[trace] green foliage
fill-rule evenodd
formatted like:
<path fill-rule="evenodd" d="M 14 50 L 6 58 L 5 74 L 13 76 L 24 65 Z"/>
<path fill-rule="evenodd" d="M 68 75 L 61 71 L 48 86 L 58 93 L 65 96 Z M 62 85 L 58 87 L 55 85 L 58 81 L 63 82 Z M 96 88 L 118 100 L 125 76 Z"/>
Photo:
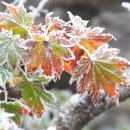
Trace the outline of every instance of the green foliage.
<path fill-rule="evenodd" d="M 4 109 L 5 111 L 6 112 L 15 114 L 12 118 L 16 123 L 20 124 L 21 122 L 21 118 L 19 112 L 18 112 L 21 106 L 19 103 L 15 102 L 12 102 L 8 103 L 2 103 L 1 102 L 0 107 Z"/>
<path fill-rule="evenodd" d="M 39 83 L 47 83 L 52 79 L 50 77 L 43 75 L 35 75 L 32 79 L 31 77 L 31 81 Z"/>
<path fill-rule="evenodd" d="M 18 36 L 14 36 L 11 31 L 3 30 L 4 31 L 0 32 L 0 53 L 1 51 L 0 58 L 0 64 L 1 66 L 6 63 L 7 63 L 12 66 L 14 66 L 18 65 L 21 59 L 23 54 L 25 54 L 24 49 L 20 47 L 19 42 L 21 42 L 21 40 Z"/>
<path fill-rule="evenodd" d="M 21 3 L 17 6 L 19 7 L 15 9 L 17 10 L 19 15 L 18 19 L 20 26 L 22 24 L 24 26 L 29 26 L 33 25 L 34 21 L 33 14 L 32 12 L 29 13 L 28 14 L 26 9 Z"/>
<path fill-rule="evenodd" d="M 32 82 L 26 81 L 27 80 L 20 82 L 19 86 L 18 84 L 18 89 L 19 87 L 22 91 L 22 97 L 25 102 L 31 109 L 31 110 L 39 116 L 43 114 L 44 110 L 43 112 L 44 108 L 44 104 L 49 105 L 55 105 L 55 99 L 54 95 L 50 92 L 46 90 L 44 89 L 46 88 L 41 88 L 41 86 L 39 86 L 39 85 Z M 45 81 L 46 83 L 46 78 L 44 81 L 42 80 L 43 83 Z"/>

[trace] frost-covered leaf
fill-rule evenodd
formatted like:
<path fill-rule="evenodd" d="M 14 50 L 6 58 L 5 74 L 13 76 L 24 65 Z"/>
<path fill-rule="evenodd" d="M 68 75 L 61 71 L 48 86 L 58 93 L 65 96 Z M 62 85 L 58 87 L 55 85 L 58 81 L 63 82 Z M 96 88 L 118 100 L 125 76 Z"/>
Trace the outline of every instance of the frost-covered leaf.
<path fill-rule="evenodd" d="M 49 76 L 54 76 L 54 80 L 56 80 L 61 74 L 64 69 L 64 61 L 67 61 L 73 57 L 73 53 L 72 55 L 70 48 L 66 47 L 64 47 L 60 45 L 56 42 L 57 43 L 50 42 L 52 43 L 45 41 L 41 41 L 43 42 L 37 42 L 37 44 L 28 52 L 30 53 L 29 60 L 27 68 L 28 68 L 28 71 L 32 71 L 41 67 L 43 70 L 43 74 Z"/>
<path fill-rule="evenodd" d="M 13 78 L 13 74 L 8 70 L 2 67 L 0 67 L 0 85 L 1 87 L 5 86 L 6 83 L 8 82 L 8 83 L 12 82 Z"/>
<path fill-rule="evenodd" d="M 92 29 L 90 28 L 88 29 L 83 39 L 80 40 L 80 44 L 86 48 L 87 48 L 90 53 L 92 53 L 94 49 L 95 51 L 97 48 L 105 43 L 107 43 L 114 38 L 113 37 L 111 34 L 107 33 L 109 34 L 106 34 L 102 33 L 104 29 L 105 28 L 96 27 Z"/>
<path fill-rule="evenodd" d="M 25 55 L 24 49 L 19 46 L 19 42 L 21 42 L 21 39 L 17 36 L 15 36 L 11 33 L 13 32 L 11 32 L 4 30 L 1 32 L 0 33 L 0 53 L 1 51 L 0 58 L 0 65 L 3 65 L 4 63 L 8 63 L 12 66 L 15 67 L 20 61 L 23 55 L 24 53 Z"/>
<path fill-rule="evenodd" d="M 1 102 L 0 107 L 4 109 L 4 111 L 9 113 L 13 113 L 15 115 L 11 118 L 18 124 L 22 123 L 21 122 L 21 118 L 19 112 L 20 107 L 21 109 L 21 105 L 19 103 L 15 102 L 12 102 L 8 103 L 2 103 Z"/>
<path fill-rule="evenodd" d="M 76 15 L 75 17 L 71 12 L 68 12 L 68 13 L 70 20 L 69 22 L 71 23 L 76 31 L 77 32 L 82 33 L 85 29 L 89 21 L 84 20 L 83 21 L 81 17 Z"/>
<path fill-rule="evenodd" d="M 130 65 L 127 60 L 117 56 L 117 55 L 119 52 L 119 50 L 114 48 L 111 48 L 107 45 L 109 44 L 105 44 L 101 46 L 98 49 L 92 53 L 92 55 L 91 59 L 83 56 L 78 62 L 78 64 L 74 69 L 73 75 L 70 82 L 72 82 L 75 80 L 77 80 L 77 91 L 82 93 L 83 94 L 87 94 L 85 93 L 89 92 L 91 96 L 94 103 L 98 102 L 100 99 L 101 94 L 101 90 L 104 90 L 107 95 L 114 101 L 117 103 L 118 103 L 119 98 L 118 89 L 118 85 L 121 85 L 126 86 L 129 84 L 127 76 L 124 74 L 123 70 L 129 67 Z"/>
<path fill-rule="evenodd" d="M 72 29 L 70 24 L 62 20 L 57 17 L 51 17 L 51 13 L 49 13 L 48 15 L 47 13 L 45 20 L 46 24 L 40 28 L 40 29 L 35 26 L 34 27 L 35 32 L 31 34 L 34 39 L 35 46 L 33 43 L 32 46 L 31 48 L 30 46 L 29 54 L 30 54 L 28 62 L 28 67 L 27 65 L 28 71 L 32 71 L 37 69 L 41 67 L 43 70 L 43 74 L 49 76 L 53 76 L 54 81 L 56 81 L 60 76 L 63 70 L 70 72 L 71 70 L 69 64 L 66 63 L 71 59 L 74 59 L 74 56 L 70 48 L 68 47 L 73 47 L 75 44 L 74 39 L 76 38 L 70 37 L 69 37 L 65 30 L 69 33 L 69 29 L 70 31 Z M 36 27 L 36 31 L 35 29 Z M 40 31 L 41 30 L 43 31 Z"/>
<path fill-rule="evenodd" d="M 2 2 L 3 4 L 7 6 L 7 8 L 11 15 L 15 18 L 19 18 L 19 14 L 15 6 L 4 2 Z"/>
<path fill-rule="evenodd" d="M 3 28 L 8 30 L 12 30 L 13 34 L 18 34 L 23 38 L 27 38 L 28 32 L 29 28 L 30 29 L 34 22 L 33 14 L 31 13 L 27 13 L 26 9 L 24 7 L 21 2 L 20 2 L 18 6 L 16 7 L 10 4 L 3 2 L 4 5 L 8 7 L 7 8 L 9 12 L 10 13 L 0 13 L 2 18 L 2 20 L 0 22 L 0 28 Z"/>
<path fill-rule="evenodd" d="M 89 55 L 83 51 L 85 50 L 83 49 L 84 48 L 87 49 L 90 54 L 100 46 L 107 43 L 111 40 L 113 39 L 113 35 L 112 35 L 108 33 L 107 34 L 103 33 L 104 29 L 105 28 L 97 27 L 93 28 L 89 27 L 86 27 L 88 22 L 89 21 L 83 20 L 82 19 L 82 18 L 76 15 L 75 17 L 71 12 L 68 12 L 70 20 L 69 22 L 72 24 L 73 28 L 71 31 L 72 31 L 74 36 L 78 37 L 77 44 L 77 45 L 71 48 L 72 52 L 74 53 L 75 59 L 70 61 L 70 66 L 73 68 L 76 64 L 76 63 L 81 57 L 83 54 L 84 56 Z M 81 46 L 84 47 L 82 49 Z M 78 45 L 79 43 L 79 47 Z"/>
<path fill-rule="evenodd" d="M 19 87 L 22 91 L 22 96 L 24 101 L 27 106 L 29 106 L 33 113 L 38 114 L 36 115 L 40 117 L 44 112 L 44 105 L 54 105 L 55 103 L 55 99 L 54 95 L 50 92 L 46 90 L 44 89 L 46 88 L 42 88 L 38 86 L 38 84 L 27 81 L 23 81 L 18 85 L 18 89 Z"/>
<path fill-rule="evenodd" d="M 7 8 L 10 13 L 11 14 L 6 14 L 5 12 L 4 17 L 4 18 L 17 24 L 19 24 L 23 26 L 23 25 L 26 26 L 31 26 L 32 25 L 34 21 L 33 22 L 34 18 L 33 20 L 33 14 L 31 13 L 27 13 L 27 12 L 26 8 L 22 5 L 22 2 L 19 2 L 19 5 L 17 7 L 7 3 L 3 2 L 3 3 Z"/>
<path fill-rule="evenodd" d="M 42 75 L 36 75 L 32 78 L 30 79 L 34 82 L 41 83 L 47 83 L 52 79 L 48 76 Z"/>

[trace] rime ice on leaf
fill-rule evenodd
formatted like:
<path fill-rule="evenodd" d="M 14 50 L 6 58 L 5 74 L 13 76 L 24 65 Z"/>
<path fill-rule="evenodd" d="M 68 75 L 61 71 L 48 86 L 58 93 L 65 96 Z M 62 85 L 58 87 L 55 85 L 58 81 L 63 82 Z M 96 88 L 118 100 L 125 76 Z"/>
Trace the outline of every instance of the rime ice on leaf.
<path fill-rule="evenodd" d="M 107 43 L 114 38 L 113 37 L 111 34 L 107 33 L 109 34 L 106 34 L 102 33 L 104 29 L 105 28 L 96 27 L 92 29 L 90 28 L 88 29 L 86 33 L 80 41 L 80 44 L 83 46 L 91 53 L 94 52 L 92 51 L 97 49 L 97 48 L 105 43 Z"/>
<path fill-rule="evenodd" d="M 0 65 L 3 65 L 4 63 L 8 63 L 12 66 L 14 67 L 17 66 L 22 58 L 23 54 L 25 54 L 24 49 L 19 46 L 19 42 L 21 42 L 21 39 L 17 36 L 13 36 L 12 32 L 6 31 L 8 30 L 2 30 L 4 31 L 0 32 L 0 53 L 1 51 L 0 58 Z"/>
<path fill-rule="evenodd" d="M 3 130 L 10 130 L 8 129 L 15 130 L 23 130 L 25 129 L 17 128 L 19 127 L 15 124 L 14 120 L 13 122 L 11 118 L 15 115 L 13 113 L 9 113 L 5 112 L 2 110 L 0 110 L 0 129 Z"/>
<path fill-rule="evenodd" d="M 72 24 L 73 28 L 73 35 L 76 35 L 78 38 L 77 42 L 77 46 L 72 47 L 71 49 L 75 56 L 75 60 L 70 61 L 70 66 L 73 68 L 78 60 L 80 59 L 82 55 L 87 55 L 87 53 L 85 53 L 83 49 L 84 48 L 87 49 L 90 54 L 100 46 L 104 44 L 109 42 L 109 41 L 113 39 L 113 36 L 112 35 L 108 33 L 109 34 L 104 34 L 103 32 L 104 28 L 97 27 L 93 28 L 89 27 L 89 28 L 86 27 L 88 22 L 89 21 L 82 20 L 79 16 L 75 16 L 73 15 L 69 12 L 68 12 L 70 20 L 69 22 Z M 81 48 L 78 44 L 82 46 L 83 48 Z"/>
<path fill-rule="evenodd" d="M 0 87 L 6 86 L 4 85 L 8 82 L 9 83 L 11 83 L 13 79 L 13 74 L 10 72 L 8 72 L 10 71 L 2 67 L 0 67 Z"/>
<path fill-rule="evenodd" d="M 40 66 L 43 70 L 43 74 L 47 75 L 48 76 L 52 76 L 56 77 L 53 79 L 55 80 L 59 77 L 62 72 L 62 70 L 66 70 L 68 72 L 70 71 L 69 68 L 66 63 L 67 62 L 72 59 L 74 59 L 74 56 L 70 48 L 71 47 L 72 47 L 76 44 L 73 42 L 73 38 L 67 36 L 66 31 L 70 26 L 70 25 L 64 22 L 58 18 L 52 18 L 48 13 L 45 20 L 46 21 L 46 25 L 42 26 L 41 30 L 42 29 L 40 33 L 32 33 L 32 37 L 34 38 L 34 42 L 38 42 L 29 50 L 30 57 L 29 62 L 27 67 L 29 71 L 32 71 L 39 68 Z"/>
<path fill-rule="evenodd" d="M 71 12 L 68 12 L 68 14 L 70 19 L 69 23 L 70 22 L 76 31 L 77 32 L 80 34 L 85 32 L 86 28 L 87 25 L 89 21 L 84 20 L 80 19 L 82 18 L 76 15 L 75 17 Z"/>
<path fill-rule="evenodd" d="M 20 124 L 21 123 L 21 119 L 19 111 L 18 111 L 21 107 L 21 105 L 19 103 L 15 102 L 11 102 L 7 103 L 1 103 L 0 106 L 3 110 L 4 108 L 4 111 L 9 113 L 13 113 L 15 115 L 11 118 L 17 123 Z"/>
<path fill-rule="evenodd" d="M 9 12 L 10 13 L 0 13 L 2 20 L 0 24 L 0 28 L 3 28 L 8 30 L 12 30 L 13 34 L 21 34 L 19 35 L 23 38 L 27 38 L 28 32 L 29 28 L 30 29 L 34 22 L 33 15 L 32 13 L 27 13 L 26 9 L 24 7 L 21 2 L 19 3 L 18 7 L 16 7 L 10 4 L 3 2 L 4 5 L 8 7 L 7 8 Z"/>
<path fill-rule="evenodd" d="M 70 82 L 72 82 L 75 80 L 77 80 L 77 91 L 83 94 L 84 94 L 87 92 L 89 92 L 91 96 L 93 102 L 96 103 L 99 101 L 100 101 L 101 91 L 99 90 L 104 90 L 107 95 L 114 101 L 117 103 L 118 103 L 119 98 L 118 89 L 118 85 L 123 85 L 123 86 L 128 84 L 128 79 L 123 72 L 123 69 L 125 69 L 129 67 L 129 62 L 124 59 L 116 55 L 119 53 L 119 50 L 114 48 L 111 48 L 107 45 L 109 44 L 105 44 L 101 46 L 96 50 L 92 52 L 92 59 L 83 56 L 78 62 L 76 67 L 74 69 L 72 77 Z"/>
<path fill-rule="evenodd" d="M 19 3 L 18 7 L 16 7 L 10 4 L 3 2 L 4 5 L 8 7 L 7 8 L 10 13 L 11 14 L 6 14 L 5 12 L 4 18 L 17 24 L 19 24 L 25 26 L 31 26 L 33 23 L 33 14 L 31 13 L 27 13 L 27 11 L 24 6 L 23 6 L 21 2 Z"/>
<path fill-rule="evenodd" d="M 57 45 L 59 44 L 50 45 L 50 43 L 40 42 L 35 45 L 35 47 L 30 50 L 30 59 L 29 63 L 27 67 L 28 67 L 28 71 L 32 71 L 41 67 L 43 70 L 43 74 L 47 75 L 48 76 L 52 76 L 54 75 L 57 80 L 58 75 L 59 77 L 62 72 L 64 63 L 64 61 L 63 60 L 68 58 L 69 61 L 69 55 L 71 58 L 71 52 L 69 48 L 67 48 Z"/>

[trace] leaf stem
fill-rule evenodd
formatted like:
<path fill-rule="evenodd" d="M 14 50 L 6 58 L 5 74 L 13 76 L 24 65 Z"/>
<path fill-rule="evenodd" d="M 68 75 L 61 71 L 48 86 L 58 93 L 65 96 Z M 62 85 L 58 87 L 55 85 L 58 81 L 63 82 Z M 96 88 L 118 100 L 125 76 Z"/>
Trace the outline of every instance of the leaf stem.
<path fill-rule="evenodd" d="M 26 78 L 28 82 L 29 80 L 30 82 L 30 80 L 27 75 L 22 69 L 22 68 L 18 66 L 18 68 Z"/>
<path fill-rule="evenodd" d="M 92 55 L 85 47 L 80 44 L 77 45 L 86 52 L 88 56 L 92 61 L 92 58 L 93 60 Z"/>

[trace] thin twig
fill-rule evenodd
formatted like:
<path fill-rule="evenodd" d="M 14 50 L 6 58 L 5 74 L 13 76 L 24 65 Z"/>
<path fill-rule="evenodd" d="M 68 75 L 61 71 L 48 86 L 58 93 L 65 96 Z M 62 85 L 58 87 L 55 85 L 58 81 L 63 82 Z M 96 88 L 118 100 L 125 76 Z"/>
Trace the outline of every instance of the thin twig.
<path fill-rule="evenodd" d="M 41 0 L 36 8 L 33 6 L 29 6 L 29 11 L 30 9 L 33 13 L 34 17 L 40 17 L 40 13 L 43 12 L 41 13 L 46 13 L 48 11 L 44 9 L 43 9 L 45 5 L 48 1 L 49 0 Z"/>

